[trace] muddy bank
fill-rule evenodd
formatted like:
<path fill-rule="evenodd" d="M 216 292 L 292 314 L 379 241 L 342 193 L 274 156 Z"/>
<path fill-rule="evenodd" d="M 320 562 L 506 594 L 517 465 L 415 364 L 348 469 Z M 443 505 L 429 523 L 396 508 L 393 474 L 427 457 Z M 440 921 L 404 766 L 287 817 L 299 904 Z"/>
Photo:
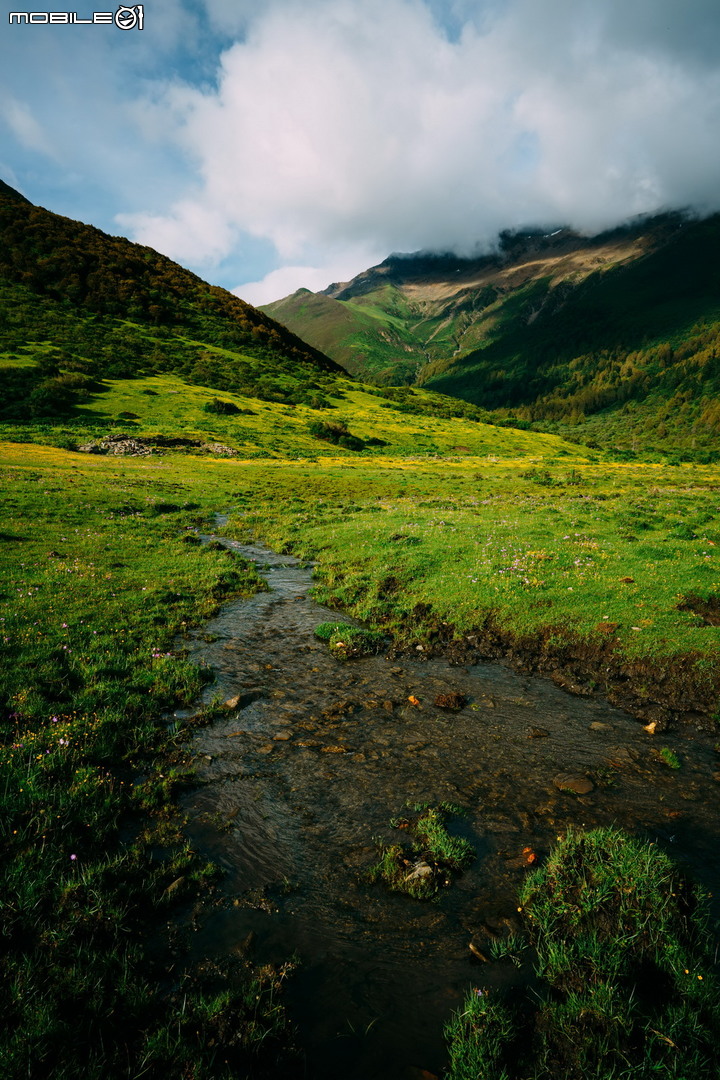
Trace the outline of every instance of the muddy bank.
<path fill-rule="evenodd" d="M 695 664 L 700 656 L 686 655 L 671 659 L 629 658 L 623 656 L 613 635 L 599 627 L 594 635 L 569 639 L 565 626 L 547 626 L 542 632 L 530 635 L 518 635 L 506 629 L 490 615 L 473 631 L 457 636 L 453 625 L 436 619 L 427 605 L 418 605 L 406 623 L 410 644 L 395 646 L 393 655 L 417 658 L 443 657 L 451 664 L 475 664 L 487 661 L 500 661 L 510 664 L 516 671 L 548 677 L 558 686 L 573 694 L 584 696 L 603 695 L 609 703 L 622 709 L 644 723 L 655 722 L 659 733 L 676 724 L 687 725 L 709 734 L 718 733 L 718 723 L 714 718 L 720 711 L 720 688 L 710 676 L 700 684 Z"/>
<path fill-rule="evenodd" d="M 223 541 L 240 554 L 257 562 L 270 590 L 229 605 L 189 642 L 192 656 L 213 666 L 217 678 L 204 697 L 232 702 L 223 716 L 194 737 L 199 786 L 183 800 L 193 844 L 226 869 L 220 901 L 204 915 L 195 934 L 197 954 L 222 956 L 245 950 L 259 963 L 281 962 L 295 952 L 301 963 L 287 997 L 312 1080 L 408 1080 L 422 1068 L 439 1075 L 446 1062 L 442 1026 L 469 986 L 498 987 L 529 976 L 506 961 L 492 962 L 492 942 L 515 927 L 517 887 L 567 826 L 620 825 L 663 846 L 712 892 L 720 888 L 720 825 L 715 814 L 717 759 L 710 739 L 687 729 L 651 736 L 630 716 L 599 698 L 572 697 L 548 680 L 538 680 L 493 663 L 473 663 L 479 644 L 422 662 L 376 655 L 342 663 L 312 634 L 316 624 L 339 616 L 311 600 L 312 570 L 291 557 L 275 555 L 262 547 Z M 469 840 L 476 852 L 475 862 L 432 902 L 417 901 L 368 883 L 366 873 L 377 858 L 377 842 L 393 843 L 402 832 L 389 823 L 420 802 L 457 804 L 465 812 L 449 822 L 450 831 Z M 671 749 L 683 767 L 671 769 L 659 752 Z M 439 652 L 447 643 L 426 640 L 428 651 Z"/>

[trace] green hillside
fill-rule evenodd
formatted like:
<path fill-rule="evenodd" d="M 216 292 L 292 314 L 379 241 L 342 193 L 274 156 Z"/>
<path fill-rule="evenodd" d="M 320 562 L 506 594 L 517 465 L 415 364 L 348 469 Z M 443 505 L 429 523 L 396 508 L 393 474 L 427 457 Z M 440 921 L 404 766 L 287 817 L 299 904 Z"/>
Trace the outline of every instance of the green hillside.
<path fill-rule="evenodd" d="M 493 409 L 512 410 L 516 416 L 542 423 L 583 424 L 582 437 L 621 442 L 653 451 L 689 449 L 712 452 L 720 429 L 720 272 L 716 256 L 720 242 L 720 216 L 679 227 L 664 244 L 631 262 L 592 275 L 563 295 L 546 278 L 516 292 L 513 305 L 506 305 L 487 345 L 425 373 L 425 384 Z"/>
<path fill-rule="evenodd" d="M 320 390 L 314 379 L 341 371 L 337 364 L 229 292 L 210 285 L 157 252 L 36 207 L 5 185 L 0 188 L 0 303 L 4 316 L 0 329 L 2 416 L 12 420 L 64 412 L 103 377 L 125 377 L 172 370 L 190 381 L 217 388 L 250 391 L 273 400 L 317 398 Z M 17 360 L 34 360 L 36 365 L 18 365 Z"/>
<path fill-rule="evenodd" d="M 417 340 L 407 325 L 408 311 L 401 294 L 388 286 L 372 305 L 350 301 L 343 303 L 321 293 L 316 294 L 302 288 L 284 300 L 263 306 L 262 310 L 282 323 L 297 328 L 296 332 L 316 348 L 333 357 L 351 373 L 380 385 L 414 383 L 425 358 L 417 353 Z M 400 315 L 397 310 L 400 305 L 404 309 Z"/>
<path fill-rule="evenodd" d="M 503 235 L 497 254 L 474 260 L 439 255 L 394 256 L 354 279 L 300 305 L 281 300 L 271 306 L 274 316 L 323 347 L 360 376 L 383 382 L 414 383 L 472 402 L 499 417 L 577 437 L 624 455 L 659 454 L 703 460 L 714 453 L 720 424 L 718 343 L 720 339 L 720 272 L 717 261 L 720 216 L 698 221 L 671 214 L 585 240 L 564 230 L 551 234 Z M 376 319 L 375 340 L 352 351 L 359 312 Z M 391 321 L 393 339 L 380 337 L 381 316 Z"/>

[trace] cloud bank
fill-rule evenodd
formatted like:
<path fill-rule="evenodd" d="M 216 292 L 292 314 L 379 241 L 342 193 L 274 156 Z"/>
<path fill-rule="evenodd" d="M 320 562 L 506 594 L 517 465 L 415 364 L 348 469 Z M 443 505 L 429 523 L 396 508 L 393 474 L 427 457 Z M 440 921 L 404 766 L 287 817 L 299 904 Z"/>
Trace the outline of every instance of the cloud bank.
<path fill-rule="evenodd" d="M 25 62 L 5 89 L 5 125 L 25 154 L 63 164 L 68 191 L 94 170 L 108 199 L 124 209 L 114 222 L 134 237 L 215 279 L 235 266 L 234 284 L 272 270 L 272 275 L 236 291 L 257 303 L 298 287 L 349 276 L 394 251 L 445 250 L 467 253 L 490 246 L 501 228 L 567 224 L 589 233 L 642 213 L 686 205 L 705 212 L 720 208 L 720 6 L 716 0 L 483 0 L 255 0 L 157 0 L 145 9 L 148 34 L 117 37 L 80 55 L 80 38 L 46 35 L 34 69 Z"/>

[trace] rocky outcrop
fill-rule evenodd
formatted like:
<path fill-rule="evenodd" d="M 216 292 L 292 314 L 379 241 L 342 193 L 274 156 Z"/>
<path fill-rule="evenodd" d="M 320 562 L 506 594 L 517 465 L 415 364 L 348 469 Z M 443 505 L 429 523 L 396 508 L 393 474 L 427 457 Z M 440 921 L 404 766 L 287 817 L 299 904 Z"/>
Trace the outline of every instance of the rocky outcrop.
<path fill-rule="evenodd" d="M 200 440 L 160 436 L 146 437 L 118 434 L 108 436 L 89 442 L 78 447 L 78 452 L 97 454 L 124 456 L 148 456 L 159 450 L 172 450 L 226 457 L 237 456 L 239 451 L 218 442 L 204 443 Z"/>

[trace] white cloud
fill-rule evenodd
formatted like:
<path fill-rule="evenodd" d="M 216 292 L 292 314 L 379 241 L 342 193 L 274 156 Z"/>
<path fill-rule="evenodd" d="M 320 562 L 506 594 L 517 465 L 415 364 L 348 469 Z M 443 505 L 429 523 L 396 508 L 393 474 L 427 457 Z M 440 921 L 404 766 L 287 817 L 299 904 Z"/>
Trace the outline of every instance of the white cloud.
<path fill-rule="evenodd" d="M 149 213 L 119 214 L 116 218 L 118 224 L 131 228 L 136 242 L 155 248 L 177 261 L 199 265 L 212 265 L 220 261 L 232 246 L 234 230 L 226 215 L 204 201 L 202 197 L 181 199 L 174 204 L 171 215 L 154 215 Z"/>
<path fill-rule="evenodd" d="M 9 94 L 4 97 L 0 114 L 7 125 L 23 147 L 43 154 L 51 158 L 56 158 L 56 152 L 51 140 L 35 116 L 27 103 L 19 101 Z"/>
<path fill-rule="evenodd" d="M 232 290 L 235 294 L 248 303 L 256 306 L 269 303 L 279 298 L 290 294 L 301 288 L 306 288 L 312 291 L 321 291 L 333 283 L 347 281 L 365 269 L 381 260 L 385 255 L 366 251 L 361 254 L 344 258 L 335 263 L 318 266 L 287 265 L 271 271 L 260 280 L 243 284 Z"/>
<path fill-rule="evenodd" d="M 205 0 L 215 26 L 244 35 L 222 54 L 215 84 L 199 88 L 174 82 L 152 100 L 168 133 L 197 172 L 195 187 L 163 214 L 127 216 L 123 220 L 146 243 L 193 263 L 228 257 L 243 232 L 272 241 L 287 271 L 252 284 L 256 290 L 299 286 L 301 270 L 309 282 L 318 250 L 331 263 L 358 246 L 384 253 L 422 248 L 467 251 L 490 242 L 501 228 L 531 223 L 566 223 L 591 232 L 638 213 L 689 204 L 712 210 L 720 206 L 720 141 L 718 137 L 720 7 L 712 0 L 633 0 L 496 0 L 491 4 L 459 0 L 444 5 L 435 0 L 269 0 L 262 6 Z"/>

